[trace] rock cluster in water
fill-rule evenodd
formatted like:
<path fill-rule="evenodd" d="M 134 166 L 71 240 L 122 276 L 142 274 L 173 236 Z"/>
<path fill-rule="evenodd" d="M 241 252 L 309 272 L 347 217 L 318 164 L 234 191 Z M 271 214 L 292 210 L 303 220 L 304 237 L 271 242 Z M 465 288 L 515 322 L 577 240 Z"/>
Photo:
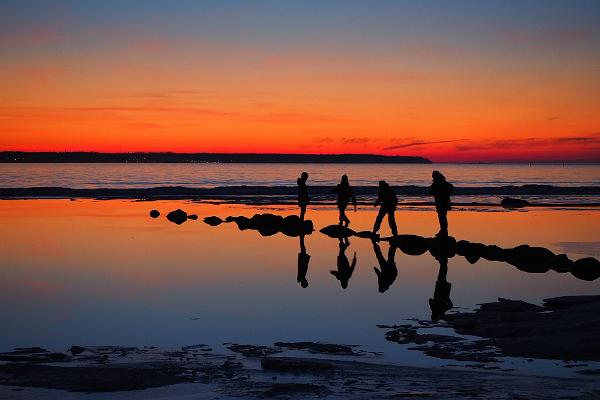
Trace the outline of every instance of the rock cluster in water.
<path fill-rule="evenodd" d="M 312 233 L 314 229 L 312 221 L 308 220 L 303 221 L 296 215 L 292 215 L 284 217 L 277 215 L 265 213 L 266 214 L 256 214 L 250 218 L 242 216 L 230 216 L 223 220 L 215 216 L 206 217 L 203 221 L 209 225 L 216 226 L 225 222 L 227 223 L 234 222 L 240 230 L 256 230 L 263 236 L 270 236 L 280 232 L 288 236 L 296 237 L 298 236 Z"/>
<path fill-rule="evenodd" d="M 332 238 L 340 238 L 354 236 L 371 238 L 375 240 L 381 240 L 388 241 L 406 254 L 417 256 L 423 254 L 428 251 L 435 257 L 441 256 L 452 257 L 457 254 L 466 258 L 469 263 L 473 264 L 482 258 L 492 261 L 506 262 L 525 272 L 534 273 L 543 273 L 553 270 L 560 273 L 570 272 L 575 277 L 584 280 L 591 281 L 600 277 L 600 261 L 591 257 L 584 258 L 574 261 L 570 260 L 567 255 L 563 254 L 556 255 L 548 249 L 543 247 L 535 247 L 524 244 L 513 248 L 507 249 L 494 245 L 487 245 L 463 240 L 457 241 L 452 237 L 444 237 L 428 238 L 415 235 L 399 235 L 380 239 L 369 232 L 356 232 L 346 227 L 338 225 L 331 225 L 319 230 Z"/>

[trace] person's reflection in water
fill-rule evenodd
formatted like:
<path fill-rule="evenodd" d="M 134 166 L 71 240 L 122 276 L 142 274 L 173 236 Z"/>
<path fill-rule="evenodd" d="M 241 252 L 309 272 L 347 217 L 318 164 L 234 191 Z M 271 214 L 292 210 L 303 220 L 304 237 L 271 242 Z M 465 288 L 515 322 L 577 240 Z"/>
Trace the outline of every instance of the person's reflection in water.
<path fill-rule="evenodd" d="M 435 236 L 448 236 L 448 228 L 447 213 L 451 208 L 451 204 L 450 195 L 453 190 L 453 185 L 447 182 L 445 177 L 438 171 L 432 171 L 432 177 L 433 181 L 430 190 L 430 194 L 434 196 L 436 209 L 440 226 L 440 230 Z"/>
<path fill-rule="evenodd" d="M 302 172 L 301 177 L 297 178 L 298 192 L 298 204 L 300 208 L 300 220 L 304 221 L 307 205 L 309 204 L 309 199 L 308 192 L 306 184 L 308 177 L 308 172 Z"/>
<path fill-rule="evenodd" d="M 331 274 L 339 280 L 343 289 L 347 288 L 349 280 L 353 274 L 356 264 L 357 260 L 355 251 L 351 264 L 346 256 L 345 251 L 350 245 L 348 238 L 340 238 L 339 245 L 339 254 L 337 258 L 337 271 L 330 271 Z"/>
<path fill-rule="evenodd" d="M 373 248 L 380 267 L 380 270 L 374 267 L 374 270 L 377 275 L 378 280 L 379 292 L 383 293 L 388 290 L 397 278 L 398 272 L 395 261 L 396 246 L 390 244 L 387 261 L 383 256 L 379 244 L 373 240 Z"/>
<path fill-rule="evenodd" d="M 310 255 L 306 251 L 304 240 L 304 235 L 300 235 L 300 253 L 298 253 L 298 265 L 297 280 L 304 289 L 308 286 L 308 282 L 306 276 L 308 269 L 310 259 Z"/>
<path fill-rule="evenodd" d="M 445 313 L 453 307 L 453 303 L 450 299 L 451 284 L 447 282 L 448 260 L 448 256 L 437 256 L 436 258 L 440 264 L 439 271 L 435 287 L 433 298 L 429 298 L 429 304 L 431 311 L 431 317 L 432 321 L 437 321 L 444 317 Z"/>
<path fill-rule="evenodd" d="M 339 224 L 347 226 L 349 225 L 350 221 L 345 212 L 347 207 L 351 199 L 353 204 L 355 213 L 357 210 L 357 204 L 355 196 L 352 188 L 349 184 L 348 177 L 344 174 L 341 179 L 341 183 L 336 186 L 335 193 L 337 193 L 337 206 L 339 210 Z"/>

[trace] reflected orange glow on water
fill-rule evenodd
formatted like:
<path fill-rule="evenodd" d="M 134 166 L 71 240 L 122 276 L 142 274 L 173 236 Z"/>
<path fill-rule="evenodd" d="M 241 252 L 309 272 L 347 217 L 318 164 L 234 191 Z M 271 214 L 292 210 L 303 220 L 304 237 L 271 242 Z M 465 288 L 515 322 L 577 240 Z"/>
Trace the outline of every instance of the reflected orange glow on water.
<path fill-rule="evenodd" d="M 133 202 L 123 201 L 16 200 L 0 202 L 0 215 L 3 222 L 0 232 L 1 272 L 0 308 L 8 326 L 0 346 L 79 343 L 188 344 L 198 341 L 250 340 L 314 339 L 373 344 L 384 339 L 372 333 L 378 323 L 397 323 L 401 318 L 430 316 L 427 300 L 433 295 L 439 264 L 428 253 L 416 257 L 397 252 L 398 278 L 385 294 L 378 293 L 374 267 L 378 266 L 370 240 L 351 237 L 346 254 L 350 259 L 356 251 L 358 263 L 345 291 L 329 271 L 337 269 L 338 241 L 322 234 L 317 230 L 337 220 L 337 210 L 332 207 L 309 208 L 307 217 L 315 222 L 316 231 L 305 238 L 307 253 L 311 256 L 307 277 L 310 286 L 303 290 L 296 280 L 299 239 L 279 234 L 264 238 L 255 231 L 239 231 L 234 223 L 211 227 L 201 221 L 205 216 L 251 215 L 262 212 L 286 215 L 297 212 L 296 207 L 256 207 L 240 205 L 215 205 L 176 201 Z M 456 238 L 508 247 L 525 243 L 549 248 L 556 253 L 564 252 L 554 244 L 561 242 L 599 242 L 600 220 L 596 211 L 535 210 L 524 212 L 503 212 L 456 211 L 449 214 L 450 231 Z M 460 256 L 449 259 L 448 281 L 452 283 L 452 301 L 458 307 L 472 307 L 479 303 L 505 297 L 534 301 L 562 295 L 597 293 L 597 282 L 583 282 L 566 273 L 526 274 L 505 263 L 482 260 L 471 266 Z M 397 213 L 399 232 L 430 236 L 438 230 L 434 210 L 421 211 L 401 209 Z M 354 230 L 370 229 L 376 214 L 373 206 L 349 213 Z M 178 226 L 166 221 L 166 213 L 177 208 L 199 215 L 199 219 Z M 161 210 L 161 218 L 151 219 L 147 214 L 153 208 Z M 381 234 L 390 233 L 385 222 Z M 586 255 L 568 254 L 573 260 Z M 383 253 L 387 255 L 387 244 L 381 244 Z M 61 320 L 62 327 L 52 322 Z"/>

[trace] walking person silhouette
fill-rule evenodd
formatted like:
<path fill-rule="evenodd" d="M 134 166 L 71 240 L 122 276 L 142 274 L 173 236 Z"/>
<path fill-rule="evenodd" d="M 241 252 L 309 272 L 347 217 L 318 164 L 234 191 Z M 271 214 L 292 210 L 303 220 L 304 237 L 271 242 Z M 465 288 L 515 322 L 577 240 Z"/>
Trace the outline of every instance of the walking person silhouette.
<path fill-rule="evenodd" d="M 345 212 L 345 211 L 351 199 L 354 207 L 354 210 L 356 213 L 357 207 L 356 199 L 352 188 L 349 184 L 348 177 L 344 174 L 341 179 L 340 183 L 336 186 L 335 191 L 337 194 L 337 206 L 339 210 L 339 224 L 347 226 L 349 225 L 350 221 Z"/>
<path fill-rule="evenodd" d="M 298 192 L 298 204 L 300 208 L 300 218 L 303 222 L 306 211 L 307 206 L 309 203 L 309 199 L 308 192 L 306 184 L 308 177 L 308 172 L 302 172 L 301 177 L 297 178 Z"/>
<path fill-rule="evenodd" d="M 450 195 L 454 189 L 453 185 L 447 182 L 445 177 L 438 171 L 432 171 L 432 184 L 430 188 L 430 194 L 434 196 L 436 209 L 440 226 L 440 231 L 435 235 L 437 236 L 448 237 L 448 228 L 447 213 L 451 208 L 451 204 Z"/>
<path fill-rule="evenodd" d="M 397 236 L 397 228 L 395 218 L 395 212 L 398 202 L 396 194 L 389 184 L 383 180 L 379 181 L 378 198 L 374 205 L 376 207 L 381 205 L 378 215 L 377 215 L 373 229 L 373 234 L 376 235 L 380 228 L 382 220 L 387 213 L 388 216 L 388 222 L 392 232 L 392 235 Z"/>

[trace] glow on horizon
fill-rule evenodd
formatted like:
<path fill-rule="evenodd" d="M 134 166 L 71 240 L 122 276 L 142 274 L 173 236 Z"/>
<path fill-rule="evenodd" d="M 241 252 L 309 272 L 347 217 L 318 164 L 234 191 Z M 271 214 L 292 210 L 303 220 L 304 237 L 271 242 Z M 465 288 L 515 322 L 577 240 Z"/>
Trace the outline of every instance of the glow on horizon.
<path fill-rule="evenodd" d="M 365 153 L 424 156 L 435 161 L 534 161 L 557 160 L 600 161 L 600 26 L 600 3 L 593 1 L 527 1 L 509 5 L 501 1 L 453 3 L 440 1 L 366 2 L 295 2 L 181 1 L 166 3 L 149 1 L 120 3 L 109 1 L 95 3 L 74 1 L 42 1 L 34 5 L 10 0 L 0 3 L 0 150 L 129 152 L 136 151 L 301 153 Z"/>

